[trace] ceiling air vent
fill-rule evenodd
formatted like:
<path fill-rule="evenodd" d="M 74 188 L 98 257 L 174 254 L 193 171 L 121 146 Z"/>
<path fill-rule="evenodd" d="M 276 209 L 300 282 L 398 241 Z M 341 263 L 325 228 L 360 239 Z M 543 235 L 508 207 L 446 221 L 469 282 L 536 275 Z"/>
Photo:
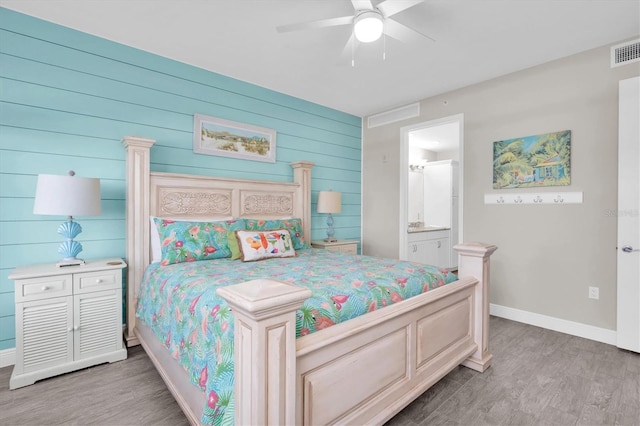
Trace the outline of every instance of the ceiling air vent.
<path fill-rule="evenodd" d="M 368 117 L 368 128 L 372 128 L 415 117 L 420 115 L 420 103 L 416 103 L 377 114 Z"/>
<path fill-rule="evenodd" d="M 611 68 L 640 61 L 640 39 L 639 39 L 612 46 L 611 49 Z"/>

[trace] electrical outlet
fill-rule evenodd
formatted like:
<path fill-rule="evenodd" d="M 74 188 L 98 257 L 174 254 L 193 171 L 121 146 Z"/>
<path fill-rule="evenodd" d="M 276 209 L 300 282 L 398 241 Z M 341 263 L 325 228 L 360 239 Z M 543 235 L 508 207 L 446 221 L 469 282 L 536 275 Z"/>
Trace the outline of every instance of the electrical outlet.
<path fill-rule="evenodd" d="M 589 292 L 588 297 L 591 299 L 599 299 L 599 288 L 597 287 L 589 287 Z"/>

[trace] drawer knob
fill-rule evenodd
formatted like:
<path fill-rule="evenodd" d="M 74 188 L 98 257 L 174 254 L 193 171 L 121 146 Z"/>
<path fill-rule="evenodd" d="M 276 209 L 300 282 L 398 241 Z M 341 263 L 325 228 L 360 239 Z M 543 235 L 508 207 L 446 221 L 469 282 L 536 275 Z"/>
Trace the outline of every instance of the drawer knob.
<path fill-rule="evenodd" d="M 48 286 L 43 286 L 42 289 L 42 291 L 46 291 L 50 289 L 50 287 Z"/>
<path fill-rule="evenodd" d="M 98 284 L 102 282 L 102 279 L 96 279 L 96 283 Z"/>

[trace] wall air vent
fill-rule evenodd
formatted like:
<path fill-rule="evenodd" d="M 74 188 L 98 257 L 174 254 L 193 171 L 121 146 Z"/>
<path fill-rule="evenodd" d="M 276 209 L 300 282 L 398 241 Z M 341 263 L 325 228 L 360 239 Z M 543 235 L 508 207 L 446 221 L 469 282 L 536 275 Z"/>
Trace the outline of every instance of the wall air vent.
<path fill-rule="evenodd" d="M 611 47 L 611 68 L 640 61 L 640 39 L 630 41 L 620 44 Z"/>
<path fill-rule="evenodd" d="M 420 103 L 415 103 L 377 114 L 368 117 L 368 128 L 372 128 L 415 117 L 420 115 Z"/>

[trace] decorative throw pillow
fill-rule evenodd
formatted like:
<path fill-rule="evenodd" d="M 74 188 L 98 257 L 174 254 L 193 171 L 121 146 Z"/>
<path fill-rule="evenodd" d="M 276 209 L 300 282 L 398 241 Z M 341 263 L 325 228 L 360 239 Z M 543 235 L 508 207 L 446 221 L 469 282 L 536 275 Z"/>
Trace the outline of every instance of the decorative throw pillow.
<path fill-rule="evenodd" d="M 236 260 L 241 259 L 242 255 L 242 253 L 238 244 L 238 241 L 236 237 L 235 231 L 228 231 L 227 233 L 228 245 L 231 251 L 231 258 L 232 260 Z"/>
<path fill-rule="evenodd" d="M 308 248 L 303 231 L 302 222 L 300 218 L 293 218 L 289 219 L 273 219 L 269 220 L 253 219 L 245 219 L 247 230 L 264 230 L 285 229 L 289 231 L 293 244 L 293 248 L 296 250 Z"/>
<path fill-rule="evenodd" d="M 150 235 L 151 257 L 151 263 L 159 263 L 162 259 L 162 251 L 160 241 L 160 235 L 155 222 L 156 217 L 150 215 Z M 180 221 L 197 222 L 211 222 L 233 220 L 233 217 L 223 217 L 214 219 L 212 218 L 203 218 L 181 219 L 172 219 L 176 222 Z M 159 218 L 162 220 L 164 218 Z"/>
<path fill-rule="evenodd" d="M 202 222 L 178 221 L 156 218 L 154 221 L 158 230 L 162 254 L 161 265 L 165 265 L 198 260 L 205 260 L 230 257 L 231 253 L 228 243 L 227 231 L 244 229 L 244 219 L 237 220 Z"/>
<path fill-rule="evenodd" d="M 235 232 L 242 256 L 242 261 L 246 262 L 270 258 L 295 257 L 295 251 L 288 229 L 276 229 L 278 230 L 260 231 L 237 231 Z"/>

